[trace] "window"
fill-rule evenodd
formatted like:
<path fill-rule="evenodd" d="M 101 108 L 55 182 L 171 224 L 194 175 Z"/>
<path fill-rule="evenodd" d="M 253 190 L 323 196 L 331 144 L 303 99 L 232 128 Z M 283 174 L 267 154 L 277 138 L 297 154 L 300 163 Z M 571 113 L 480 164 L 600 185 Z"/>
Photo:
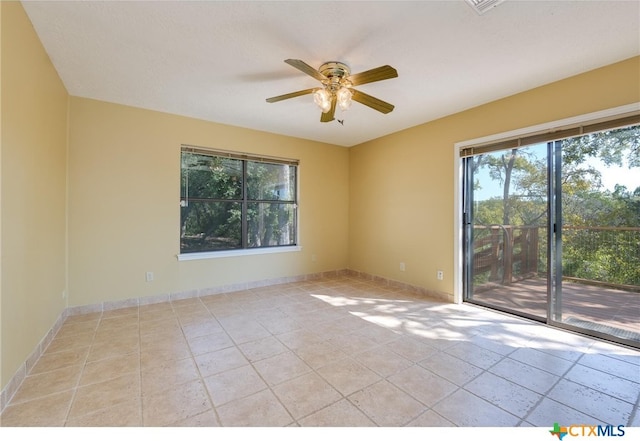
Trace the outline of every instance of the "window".
<path fill-rule="evenodd" d="M 191 253 L 287 246 L 297 245 L 297 175 L 298 161 L 275 158 L 261 157 L 229 152 L 208 150 L 183 146 L 181 153 L 181 191 L 180 202 L 181 210 L 180 253 Z"/>

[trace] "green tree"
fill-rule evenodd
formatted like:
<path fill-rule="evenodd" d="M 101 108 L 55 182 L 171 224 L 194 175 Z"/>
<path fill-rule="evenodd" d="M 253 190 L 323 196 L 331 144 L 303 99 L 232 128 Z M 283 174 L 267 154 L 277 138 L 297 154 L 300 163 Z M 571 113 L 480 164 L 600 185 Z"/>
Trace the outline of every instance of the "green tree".
<path fill-rule="evenodd" d="M 603 189 L 600 172 L 589 158 L 599 159 L 606 166 L 627 167 L 631 169 L 640 168 L 640 125 L 576 137 L 562 141 L 562 208 L 563 224 L 567 229 L 563 237 L 563 263 L 567 274 L 586 279 L 607 281 L 621 284 L 640 285 L 640 233 L 627 228 L 640 228 L 640 187 L 629 189 L 619 185 L 612 191 Z M 547 214 L 547 169 L 545 155 L 537 154 L 534 146 L 477 156 L 473 163 L 476 171 L 486 170 L 490 178 L 502 187 L 501 195 L 474 204 L 474 217 L 476 224 L 533 225 L 543 222 Z M 626 227 L 626 229 L 598 231 L 594 228 L 569 230 L 569 227 Z M 480 190 L 481 182 L 476 182 L 473 189 Z"/>
<path fill-rule="evenodd" d="M 181 191 L 181 235 L 182 251 L 197 251 L 201 249 L 220 249 L 237 248 L 241 243 L 241 208 L 239 203 L 233 201 L 242 197 L 242 161 L 234 159 L 188 153 L 182 153 Z"/>
<path fill-rule="evenodd" d="M 562 142 L 563 158 L 563 163 L 576 164 L 582 164 L 588 156 L 600 159 L 608 166 L 612 165 L 623 166 L 626 164 L 629 168 L 640 168 L 640 126 L 622 128 L 594 133 L 567 139 Z"/>
<path fill-rule="evenodd" d="M 500 183 L 502 196 L 479 202 L 475 214 L 476 223 L 487 224 L 518 225 L 530 225 L 538 223 L 543 219 L 547 212 L 546 199 L 546 163 L 544 158 L 539 155 L 540 147 L 536 146 L 531 148 L 528 147 L 479 156 L 475 161 L 476 169 L 485 168 L 493 181 Z M 480 184 L 476 183 L 476 190 Z"/>
<path fill-rule="evenodd" d="M 237 159 L 183 152 L 181 168 L 181 251 L 186 252 L 242 248 L 244 234 L 247 239 L 247 247 L 287 245 L 295 243 L 295 198 L 296 168 L 290 165 Z"/>
<path fill-rule="evenodd" d="M 625 167 L 631 169 L 640 168 L 640 126 L 635 126 L 571 138 L 562 142 L 563 162 L 563 222 L 566 227 L 563 238 L 563 270 L 565 275 L 579 278 L 640 287 L 640 200 L 640 185 L 633 190 L 618 184 L 612 191 L 603 188 L 600 171 L 589 165 L 589 158 L 596 158 L 606 166 Z M 574 183 L 573 187 L 566 183 Z"/>

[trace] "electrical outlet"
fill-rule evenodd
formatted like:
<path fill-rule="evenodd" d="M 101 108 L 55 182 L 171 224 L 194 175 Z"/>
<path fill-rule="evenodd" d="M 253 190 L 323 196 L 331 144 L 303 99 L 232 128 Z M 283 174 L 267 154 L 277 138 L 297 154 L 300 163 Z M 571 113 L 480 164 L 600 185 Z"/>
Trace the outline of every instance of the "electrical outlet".
<path fill-rule="evenodd" d="M 405 263 L 403 262 L 401 262 L 399 266 L 400 267 L 400 271 L 405 271 L 406 269 Z"/>
<path fill-rule="evenodd" d="M 146 272 L 146 282 L 150 282 L 154 280 L 154 273 L 152 272 Z"/>
<path fill-rule="evenodd" d="M 439 280 L 443 280 L 444 276 L 443 272 L 442 270 L 438 270 L 437 273 L 437 279 Z"/>

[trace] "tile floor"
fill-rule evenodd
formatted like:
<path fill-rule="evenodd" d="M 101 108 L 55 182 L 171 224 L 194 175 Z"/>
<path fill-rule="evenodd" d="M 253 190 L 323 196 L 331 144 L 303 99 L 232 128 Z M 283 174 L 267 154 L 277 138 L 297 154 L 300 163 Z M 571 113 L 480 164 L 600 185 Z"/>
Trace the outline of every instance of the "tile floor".
<path fill-rule="evenodd" d="M 25 380 L 0 417 L 2 426 L 207 426 L 551 426 L 555 423 L 640 426 L 640 352 L 467 305 L 446 304 L 366 280 L 347 276 L 247 290 L 239 292 L 70 317 Z"/>

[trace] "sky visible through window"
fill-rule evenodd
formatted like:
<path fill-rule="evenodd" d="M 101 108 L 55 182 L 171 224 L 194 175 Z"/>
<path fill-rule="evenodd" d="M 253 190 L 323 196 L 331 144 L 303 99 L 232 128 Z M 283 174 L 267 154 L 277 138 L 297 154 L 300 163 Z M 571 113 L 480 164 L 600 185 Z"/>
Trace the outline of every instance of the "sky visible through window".
<path fill-rule="evenodd" d="M 604 190 L 614 191 L 616 184 L 624 185 L 627 189 L 627 190 L 633 192 L 636 188 L 640 187 L 640 168 L 629 168 L 626 162 L 623 167 L 614 166 L 607 166 L 599 160 L 595 158 L 590 158 L 587 163 L 592 165 L 601 172 L 601 180 Z"/>
<path fill-rule="evenodd" d="M 589 158 L 585 161 L 585 165 L 591 165 L 601 173 L 602 191 L 607 191 L 614 192 L 616 184 L 625 186 L 629 192 L 633 192 L 636 188 L 640 187 L 640 167 L 631 168 L 625 163 L 622 167 L 615 165 L 607 165 L 597 158 Z M 488 167 L 483 167 L 476 172 L 476 181 L 480 183 L 480 188 L 474 189 L 474 198 L 477 202 L 494 198 L 502 198 L 502 184 L 498 181 L 493 181 L 489 175 Z M 546 149 L 534 149 L 544 155 L 546 153 Z"/>

